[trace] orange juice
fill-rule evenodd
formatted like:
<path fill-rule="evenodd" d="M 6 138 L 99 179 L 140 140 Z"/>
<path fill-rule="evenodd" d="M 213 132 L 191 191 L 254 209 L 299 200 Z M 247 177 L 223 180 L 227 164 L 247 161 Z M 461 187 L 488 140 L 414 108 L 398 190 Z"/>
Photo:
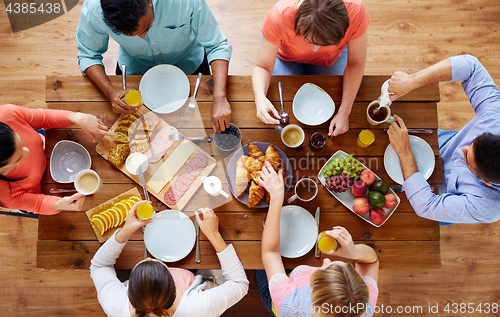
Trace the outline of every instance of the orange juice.
<path fill-rule="evenodd" d="M 357 141 L 358 146 L 362 148 L 366 148 L 367 147 L 373 143 L 375 139 L 375 137 L 374 133 L 370 130 L 362 130 L 359 135 Z"/>
<path fill-rule="evenodd" d="M 318 247 L 320 251 L 327 254 L 331 253 L 336 250 L 337 246 L 337 241 L 333 238 L 328 235 L 327 234 L 325 230 L 318 235 Z"/>
<path fill-rule="evenodd" d="M 141 220 L 146 220 L 152 217 L 154 213 L 154 210 L 151 204 L 147 203 L 141 203 L 137 208 L 136 213 L 137 217 Z"/>
<path fill-rule="evenodd" d="M 129 105 L 134 107 L 138 107 L 142 106 L 142 97 L 139 91 L 135 90 L 130 90 L 125 96 L 124 101 Z"/>

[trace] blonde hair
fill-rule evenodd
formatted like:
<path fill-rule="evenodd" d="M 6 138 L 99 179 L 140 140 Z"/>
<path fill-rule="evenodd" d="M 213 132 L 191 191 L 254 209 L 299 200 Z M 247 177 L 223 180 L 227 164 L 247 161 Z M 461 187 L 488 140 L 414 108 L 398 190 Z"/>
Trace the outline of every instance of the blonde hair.
<path fill-rule="evenodd" d="M 309 282 L 312 289 L 311 294 L 311 307 L 318 317 L 358 317 L 363 315 L 366 309 L 369 299 L 369 291 L 368 287 L 360 275 L 350 263 L 345 265 L 337 265 L 333 264 L 326 268 L 318 270 L 311 275 Z M 354 313 L 349 310 L 342 312 L 342 307 L 358 307 L 359 303 L 363 304 L 364 309 L 357 311 Z M 328 309 L 326 311 L 321 308 L 327 305 Z M 339 306 L 341 309 L 334 309 Z"/>

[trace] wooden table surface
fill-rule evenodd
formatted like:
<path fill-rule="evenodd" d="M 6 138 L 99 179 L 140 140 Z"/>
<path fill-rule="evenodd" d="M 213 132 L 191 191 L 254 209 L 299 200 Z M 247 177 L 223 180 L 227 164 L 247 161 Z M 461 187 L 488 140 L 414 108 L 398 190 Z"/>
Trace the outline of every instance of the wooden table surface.
<path fill-rule="evenodd" d="M 227 96 L 232 108 L 232 120 L 242 131 L 242 144 L 253 142 L 268 142 L 282 149 L 292 162 L 294 182 L 304 176 L 316 177 L 321 167 L 331 155 L 340 149 L 355 156 L 368 166 L 381 178 L 393 183 L 384 168 L 383 155 L 389 141 L 385 129 L 388 123 L 373 127 L 366 122 L 365 114 L 368 103 L 379 98 L 381 86 L 388 76 L 365 76 L 355 101 L 350 118 L 350 131 L 327 142 L 327 146 L 319 152 L 314 152 L 309 149 L 306 142 L 298 148 L 291 149 L 284 146 L 278 133 L 274 132 L 274 126 L 266 126 L 257 119 L 250 76 L 228 76 Z M 335 225 L 344 226 L 351 234 L 356 243 L 364 242 L 372 246 L 378 254 L 382 268 L 441 268 L 439 223 L 418 217 L 414 212 L 404 193 L 398 193 L 401 203 L 395 212 L 381 228 L 377 228 L 356 216 L 320 186 L 318 195 L 312 202 L 306 203 L 295 200 L 294 204 L 304 207 L 313 214 L 316 207 L 321 206 L 320 230 L 326 230 Z M 40 215 L 37 250 L 37 267 L 50 269 L 63 268 L 88 268 L 94 254 L 100 245 L 84 212 L 62 212 L 53 216 Z M 220 219 L 220 232 L 227 243 L 232 243 L 246 269 L 261 269 L 260 242 L 267 209 L 250 209 L 235 199 L 209 196 L 201 187 L 184 209 L 191 216 L 193 211 L 206 206 L 213 207 Z M 55 144 L 62 139 L 72 140 L 84 145 L 92 157 L 92 168 L 103 178 L 104 186 L 100 192 L 85 199 L 84 210 L 88 210 L 109 199 L 138 185 L 96 153 L 94 143 L 76 127 L 47 130 L 46 148 L 47 158 L 47 169 L 42 180 L 42 192 L 48 194 L 50 188 L 73 188 L 73 184 L 58 184 L 51 178 L 49 170 L 50 154 Z M 46 100 L 48 109 L 63 109 L 95 114 L 110 127 L 120 115 L 112 113 L 110 105 L 99 90 L 84 76 L 58 76 L 46 78 Z M 438 84 L 432 84 L 412 92 L 392 104 L 391 111 L 404 119 L 408 128 L 430 128 L 434 130 L 432 134 L 417 134 L 430 144 L 436 157 L 436 167 L 428 182 L 437 189 L 437 185 L 442 183 L 442 164 L 439 154 L 437 132 L 437 104 L 440 99 Z M 267 97 L 278 107 L 279 99 L 277 84 L 279 80 L 283 82 L 285 108 L 290 115 L 290 122 L 301 125 L 306 134 L 306 140 L 316 131 L 327 133 L 329 121 L 322 125 L 314 127 L 302 125 L 293 117 L 292 108 L 293 97 L 302 84 L 309 82 L 319 85 L 330 95 L 338 106 L 341 100 L 342 76 L 273 76 Z M 212 76 L 204 76 L 197 97 L 199 108 L 196 119 L 186 113 L 187 105 L 175 113 L 161 117 L 187 135 L 199 135 L 205 129 L 207 134 L 211 134 L 210 114 L 212 87 Z M 209 240 L 200 232 L 201 263 L 196 264 L 194 249 L 186 258 L 170 265 L 192 269 L 221 267 Z M 130 269 L 143 258 L 144 247 L 142 231 L 134 233 L 116 263 L 116 269 Z M 230 192 L 226 183 L 224 153 L 205 144 L 218 163 L 212 174 L 218 176 L 224 183 L 225 191 Z M 290 269 L 301 264 L 320 266 L 324 255 L 319 259 L 314 258 L 314 249 L 301 258 L 291 259 L 284 258 L 285 267 Z M 357 134 L 364 128 L 370 128 L 376 134 L 376 142 L 363 150 L 356 145 Z M 141 76 L 127 76 L 128 88 L 138 88 Z M 155 210 L 160 211 L 167 208 L 150 194 Z M 121 87 L 121 76 L 111 76 L 110 81 L 117 87 Z M 188 76 L 192 95 L 196 76 Z M 291 189 L 284 199 L 293 195 Z"/>

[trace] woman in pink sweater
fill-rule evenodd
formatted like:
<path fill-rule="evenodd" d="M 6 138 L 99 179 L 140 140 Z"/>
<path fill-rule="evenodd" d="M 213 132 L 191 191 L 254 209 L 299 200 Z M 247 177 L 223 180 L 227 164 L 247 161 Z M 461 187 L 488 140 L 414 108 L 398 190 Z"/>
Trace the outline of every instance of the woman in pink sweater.
<path fill-rule="evenodd" d="M 44 137 L 33 129 L 42 129 L 59 128 L 74 125 L 78 126 L 96 142 L 95 134 L 108 135 L 113 135 L 99 118 L 92 115 L 62 110 L 34 109 L 25 108 L 15 105 L 7 104 L 0 107 L 0 193 L 0 206 L 10 209 L 20 209 L 39 214 L 55 214 L 63 210 L 80 210 L 84 199 L 79 193 L 65 198 L 40 194 L 40 183 L 46 167 L 46 158 L 44 144 Z"/>

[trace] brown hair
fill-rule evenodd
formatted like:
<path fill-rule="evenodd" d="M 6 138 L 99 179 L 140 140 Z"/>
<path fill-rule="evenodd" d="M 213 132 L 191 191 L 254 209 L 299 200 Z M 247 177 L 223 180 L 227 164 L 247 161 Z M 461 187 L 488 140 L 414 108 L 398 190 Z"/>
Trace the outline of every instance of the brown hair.
<path fill-rule="evenodd" d="M 338 45 L 344 37 L 349 24 L 349 17 L 343 0 L 304 0 L 299 6 L 295 18 L 295 24 L 294 29 L 296 34 L 305 38 L 309 36 L 309 41 L 313 44 L 323 46 Z"/>
<path fill-rule="evenodd" d="M 130 274 L 128 293 L 129 300 L 131 304 L 135 309 L 138 316 L 141 317 L 145 316 L 149 317 L 158 316 L 169 316 L 167 309 L 171 307 L 176 297 L 176 290 L 174 281 L 168 269 L 162 262 L 155 260 L 147 259 L 137 264 Z"/>
<path fill-rule="evenodd" d="M 318 270 L 311 275 L 310 280 L 310 286 L 312 287 L 311 296 L 311 307 L 318 317 L 355 317 L 362 316 L 366 309 L 369 299 L 369 291 L 368 287 L 360 275 L 351 264 L 347 263 L 344 265 L 331 265 L 325 269 Z M 342 307 L 358 307 L 358 303 L 363 305 L 363 309 L 353 311 L 349 310 L 342 312 Z M 322 307 L 328 307 L 327 311 L 323 310 Z"/>

